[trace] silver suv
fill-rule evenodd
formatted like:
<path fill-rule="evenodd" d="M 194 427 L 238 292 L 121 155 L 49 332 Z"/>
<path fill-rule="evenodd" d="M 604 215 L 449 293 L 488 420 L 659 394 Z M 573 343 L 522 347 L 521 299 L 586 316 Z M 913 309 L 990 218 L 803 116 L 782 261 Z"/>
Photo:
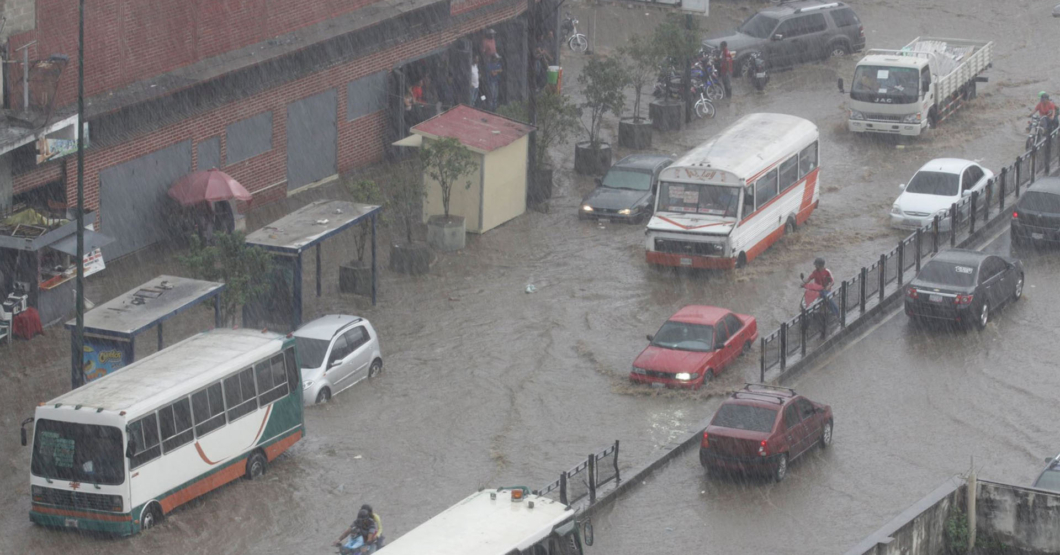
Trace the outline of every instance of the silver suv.
<path fill-rule="evenodd" d="M 734 72 L 741 76 L 746 75 L 749 67 L 750 53 L 755 52 L 761 53 L 769 68 L 785 68 L 808 62 L 821 60 L 862 50 L 865 45 L 864 29 L 858 17 L 850 7 L 842 2 L 822 2 L 818 0 L 798 0 L 767 8 L 751 16 L 734 31 L 725 36 L 707 39 L 702 42 L 705 49 L 715 50 L 720 48 L 720 43 L 724 41 L 736 58 Z"/>
<path fill-rule="evenodd" d="M 306 324 L 293 333 L 303 381 L 303 400 L 306 405 L 328 401 L 332 396 L 367 378 L 372 378 L 382 370 L 383 364 L 378 337 L 372 325 L 364 318 L 346 315 L 327 315 Z"/>

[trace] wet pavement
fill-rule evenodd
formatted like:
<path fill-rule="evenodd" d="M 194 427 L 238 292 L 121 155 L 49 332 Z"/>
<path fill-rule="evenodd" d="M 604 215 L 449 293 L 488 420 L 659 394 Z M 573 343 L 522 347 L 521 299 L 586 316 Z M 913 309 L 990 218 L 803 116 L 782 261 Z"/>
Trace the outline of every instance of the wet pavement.
<path fill-rule="evenodd" d="M 1023 299 L 993 314 L 993 320 L 982 332 L 924 328 L 911 324 L 901 310 L 790 385 L 808 398 L 831 405 L 835 416 L 834 444 L 826 450 L 814 449 L 791 466 L 786 481 L 777 484 L 765 479 L 707 478 L 693 450 L 658 472 L 644 485 L 595 518 L 595 552 L 620 555 L 641 553 L 657 544 L 672 546 L 667 552 L 680 553 L 706 548 L 717 553 L 751 554 L 760 553 L 795 554 L 843 553 L 953 475 L 967 472 L 973 465 L 981 478 L 1029 486 L 1041 471 L 1043 458 L 1060 450 L 1060 435 L 1054 425 L 1060 377 L 1055 370 L 1055 315 L 1060 308 L 1060 292 L 1053 282 L 1060 268 L 1060 252 L 1018 253 L 1026 268 L 1026 287 Z M 983 250 L 1009 255 L 1008 231 Z"/>
<path fill-rule="evenodd" d="M 871 47 L 899 47 L 918 34 L 996 39 L 995 66 L 973 105 L 919 141 L 881 141 L 848 135 L 836 79 L 850 76 L 857 56 L 774 74 L 765 94 L 753 94 L 745 82 L 735 83 L 736 99 L 719 103 L 718 117 L 656 139 L 656 151 L 680 155 L 747 112 L 772 111 L 806 116 L 820 127 L 823 193 L 820 208 L 798 233 L 781 241 L 742 271 L 727 273 L 674 273 L 645 266 L 642 227 L 577 221 L 576 208 L 593 180 L 572 175 L 573 146 L 557 147 L 558 189 L 546 212 L 533 211 L 481 236 L 469 236 L 466 251 L 438 256 L 428 276 L 409 277 L 382 270 L 379 306 L 337 292 L 337 266 L 353 253 L 352 231 L 324 244 L 324 298 L 306 298 L 306 319 L 330 312 L 353 312 L 369 318 L 381 334 L 386 367 L 382 375 L 306 412 L 308 437 L 273 464 L 265 482 L 228 486 L 180 509 L 151 534 L 124 540 L 97 539 L 45 530 L 29 524 L 28 449 L 18 448 L 16 426 L 35 404 L 67 390 L 70 340 L 62 328 L 48 328 L 48 337 L 17 343 L 1 361 L 0 420 L 10 433 L 0 434 L 0 504 L 9 508 L 0 519 L 0 553 L 60 552 L 79 553 L 325 553 L 362 502 L 371 502 L 384 517 L 388 536 L 396 537 L 480 487 L 519 484 L 540 488 L 584 456 L 620 438 L 625 469 L 646 460 L 672 438 L 713 413 L 711 395 L 757 379 L 757 351 L 728 370 L 710 389 L 696 393 L 631 388 L 626 379 L 631 361 L 665 318 L 687 303 L 717 304 L 757 316 L 765 333 L 793 313 L 798 301 L 797 275 L 822 255 L 839 278 L 851 274 L 904 236 L 886 228 L 888 210 L 902 183 L 925 161 L 938 156 L 968 157 L 996 169 L 1021 152 L 1024 118 L 1038 90 L 1049 89 L 1037 52 L 1055 52 L 1060 42 L 1039 2 L 1018 10 L 984 2 L 945 0 L 928 4 L 894 1 L 857 4 Z M 1031 287 L 1027 300 L 981 335 L 910 334 L 898 318 L 881 327 L 877 360 L 896 342 L 911 342 L 915 359 L 892 378 L 891 364 L 832 366 L 806 376 L 798 386 L 836 408 L 836 450 L 796 466 L 781 486 L 706 483 L 693 457 L 682 457 L 650 487 L 637 491 L 597 524 L 598 553 L 640 553 L 667 533 L 686 549 L 715 540 L 732 552 L 838 552 L 891 517 L 945 477 L 967 466 L 968 453 L 982 446 L 985 467 L 1033 474 L 1037 458 L 1056 449 L 1057 438 L 1007 429 L 1023 422 L 1005 411 L 1036 415 L 1042 390 L 1025 373 L 983 371 L 997 363 L 1012 316 L 1032 310 L 1045 339 L 1053 333 Z M 572 5 L 599 53 L 606 54 L 635 30 L 648 30 L 663 17 L 654 7 Z M 110 264 L 106 272 L 90 279 L 89 298 L 100 302 L 166 271 L 176 271 L 172 253 L 155 250 Z M 304 193 L 250 215 L 254 229 L 313 199 L 341 195 L 333 186 Z M 203 308 L 166 323 L 169 342 L 210 326 L 212 314 Z M 708 31 L 730 27 L 750 13 L 744 5 L 726 1 L 713 4 Z M 565 57 L 565 90 L 578 97 L 575 77 L 583 60 Z M 1016 354 L 1034 361 L 1052 358 L 1044 338 L 1038 356 L 1026 342 Z M 1049 284 L 1049 271 L 1037 269 L 1039 290 Z M 996 418 L 983 424 L 974 418 L 976 408 Z M 384 265 L 390 234 L 384 230 L 380 250 Z M 312 260 L 308 261 L 305 291 L 312 291 Z M 608 118 L 604 132 L 615 138 L 617 123 Z M 977 338 L 976 348 L 958 349 L 968 337 Z M 989 442 L 1005 445 L 1005 452 L 986 451 Z M 953 381 L 956 370 L 979 378 Z M 932 386 L 939 390 L 928 404 L 923 395 Z M 895 448 L 879 452 L 877 436 Z M 858 382 L 842 381 L 859 367 Z"/>

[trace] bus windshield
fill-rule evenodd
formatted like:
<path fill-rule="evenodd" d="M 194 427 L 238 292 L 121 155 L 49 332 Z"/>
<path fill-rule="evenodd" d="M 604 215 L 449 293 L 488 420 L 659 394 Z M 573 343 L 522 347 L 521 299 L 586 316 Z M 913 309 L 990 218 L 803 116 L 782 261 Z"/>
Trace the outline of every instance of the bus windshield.
<path fill-rule="evenodd" d="M 664 182 L 660 185 L 658 212 L 676 212 L 736 218 L 737 214 L 740 188 L 736 187 L 704 184 L 672 183 Z"/>
<path fill-rule="evenodd" d="M 124 483 L 124 472 L 125 460 L 122 447 L 122 432 L 118 427 L 65 422 L 42 419 L 36 422 L 31 468 L 34 475 L 53 480 L 109 485 L 119 485 Z"/>
<path fill-rule="evenodd" d="M 910 68 L 879 66 L 857 66 L 855 73 L 850 95 L 853 100 L 886 104 L 903 104 L 916 103 L 919 99 L 919 71 L 915 68 Z"/>

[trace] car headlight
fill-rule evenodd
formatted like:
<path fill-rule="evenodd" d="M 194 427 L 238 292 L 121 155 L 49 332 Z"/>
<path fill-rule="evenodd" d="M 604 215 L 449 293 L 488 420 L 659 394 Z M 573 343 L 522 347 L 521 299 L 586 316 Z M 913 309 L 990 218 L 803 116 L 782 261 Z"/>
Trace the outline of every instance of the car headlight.
<path fill-rule="evenodd" d="M 921 120 L 921 113 L 914 114 L 910 114 L 902 118 L 902 123 L 919 123 Z"/>
<path fill-rule="evenodd" d="M 858 111 L 854 110 L 850 110 L 849 118 L 853 120 L 864 120 L 865 118 L 864 114 Z"/>
<path fill-rule="evenodd" d="M 622 209 L 618 211 L 618 214 L 623 215 L 630 215 L 632 212 L 632 210 L 627 208 L 628 209 Z"/>
<path fill-rule="evenodd" d="M 675 376 L 676 380 L 687 381 L 692 379 L 692 374 L 688 373 L 677 373 Z"/>
<path fill-rule="evenodd" d="M 632 373 L 635 374 L 642 375 L 646 375 L 646 370 L 635 366 L 632 366 Z"/>
<path fill-rule="evenodd" d="M 895 215 L 901 215 L 902 211 L 899 205 L 900 204 L 895 203 L 892 207 L 891 213 Z"/>
<path fill-rule="evenodd" d="M 592 212 L 594 210 L 592 206 L 586 204 L 581 207 L 582 211 L 588 212 Z"/>
<path fill-rule="evenodd" d="M 303 389 L 307 389 L 313 385 L 314 381 L 312 380 L 304 380 L 303 383 Z"/>

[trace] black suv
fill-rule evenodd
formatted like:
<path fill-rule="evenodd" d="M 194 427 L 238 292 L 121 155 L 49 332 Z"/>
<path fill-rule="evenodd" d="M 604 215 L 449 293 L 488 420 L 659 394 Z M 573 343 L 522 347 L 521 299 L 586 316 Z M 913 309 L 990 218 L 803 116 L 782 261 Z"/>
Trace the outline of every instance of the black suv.
<path fill-rule="evenodd" d="M 827 3 L 816 0 L 798 0 L 767 8 L 753 15 L 727 36 L 706 39 L 702 42 L 705 49 L 716 50 L 724 40 L 736 57 L 735 73 L 742 76 L 747 74 L 748 64 L 752 52 L 760 52 L 770 68 L 784 68 L 862 50 L 865 45 L 864 29 L 858 17 L 849 6 L 842 2 Z"/>

